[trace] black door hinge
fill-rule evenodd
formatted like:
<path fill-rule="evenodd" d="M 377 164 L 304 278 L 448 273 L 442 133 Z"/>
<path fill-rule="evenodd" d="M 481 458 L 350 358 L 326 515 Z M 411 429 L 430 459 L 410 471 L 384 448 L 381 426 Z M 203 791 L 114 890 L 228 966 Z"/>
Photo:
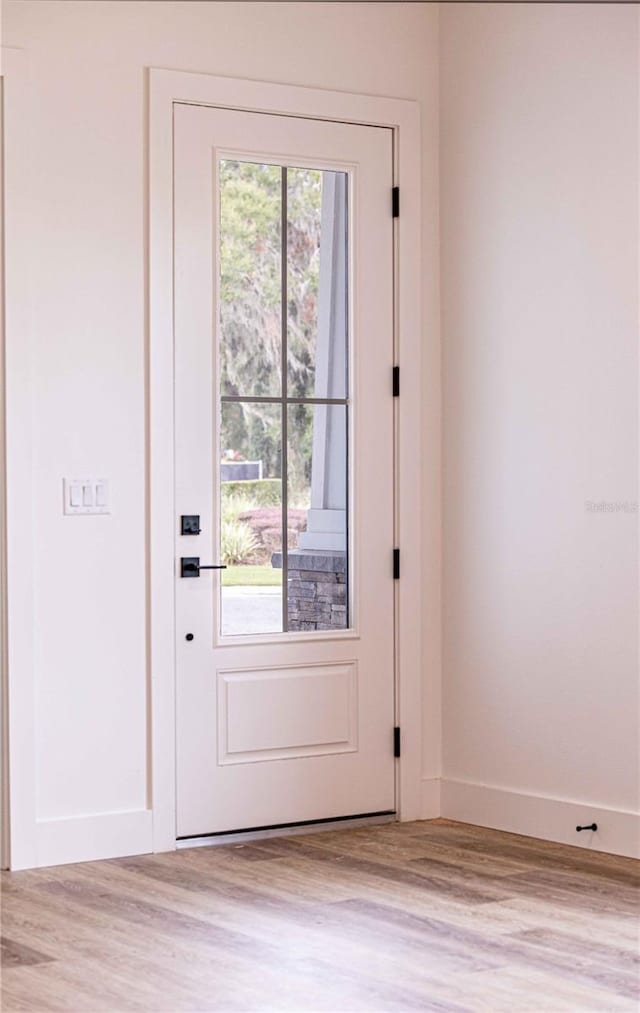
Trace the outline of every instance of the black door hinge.
<path fill-rule="evenodd" d="M 398 186 L 392 187 L 392 218 L 399 218 L 400 208 L 400 190 Z"/>
<path fill-rule="evenodd" d="M 394 729 L 394 758 L 399 758 L 401 754 L 401 742 L 400 727 L 396 726 Z"/>
<path fill-rule="evenodd" d="M 393 576 L 394 580 L 398 580 L 400 577 L 400 549 L 396 547 L 393 551 Z"/>
<path fill-rule="evenodd" d="M 400 393 L 400 366 L 394 366 L 393 369 L 392 392 L 394 397 L 399 397 Z"/>

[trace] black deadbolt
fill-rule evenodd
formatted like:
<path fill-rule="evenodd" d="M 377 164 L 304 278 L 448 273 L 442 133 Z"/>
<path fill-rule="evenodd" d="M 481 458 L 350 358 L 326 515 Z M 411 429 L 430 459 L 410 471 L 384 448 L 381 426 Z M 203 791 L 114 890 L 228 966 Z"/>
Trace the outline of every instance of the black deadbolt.
<path fill-rule="evenodd" d="M 200 515 L 181 515 L 181 535 L 197 535 L 201 533 L 200 522 Z"/>
<path fill-rule="evenodd" d="M 194 640 L 194 635 L 191 633 L 187 633 L 185 637 L 186 641 L 190 642 Z"/>

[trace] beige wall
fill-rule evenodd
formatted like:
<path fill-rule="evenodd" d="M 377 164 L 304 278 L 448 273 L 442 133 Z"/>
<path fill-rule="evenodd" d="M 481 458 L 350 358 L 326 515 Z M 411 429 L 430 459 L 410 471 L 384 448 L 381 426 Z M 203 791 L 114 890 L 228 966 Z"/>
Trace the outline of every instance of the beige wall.
<path fill-rule="evenodd" d="M 487 787 L 625 812 L 638 806 L 638 10 L 626 5 L 452 5 L 441 8 L 441 246 L 444 371 L 444 778 Z M 615 513 L 588 512 L 587 501 L 629 504 Z M 606 846 L 606 817 L 596 846 Z M 487 804 L 500 806 L 499 796 L 483 795 Z M 550 833 L 542 818 L 537 830 Z"/>
<path fill-rule="evenodd" d="M 429 339 L 425 346 L 426 428 L 427 490 L 431 499 L 425 542 L 430 577 L 425 627 L 428 634 L 429 713 L 437 725 L 439 661 L 439 392 L 437 310 L 437 9 L 423 4 L 110 3 L 10 0 L 4 4 L 4 46 L 25 48 L 30 66 L 32 109 L 32 244 L 35 468 L 34 473 L 35 640 L 38 819 L 51 820 L 138 809 L 147 803 L 147 727 L 145 616 L 145 121 L 144 68 L 154 66 L 412 99 L 421 102 L 425 141 L 424 234 L 426 282 L 424 300 Z M 61 483 L 64 476 L 103 475 L 111 480 L 112 516 L 64 518 L 61 506 Z M 426 738 L 425 777 L 438 775 L 439 741 L 437 729 Z"/>

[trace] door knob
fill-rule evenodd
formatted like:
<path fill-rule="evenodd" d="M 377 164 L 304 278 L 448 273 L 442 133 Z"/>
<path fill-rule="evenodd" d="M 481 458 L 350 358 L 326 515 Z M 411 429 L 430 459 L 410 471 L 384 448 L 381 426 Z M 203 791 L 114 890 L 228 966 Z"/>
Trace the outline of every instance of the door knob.
<path fill-rule="evenodd" d="M 187 578 L 199 577 L 201 570 L 219 570 L 227 568 L 225 564 L 200 565 L 200 557 L 181 557 L 180 577 Z"/>

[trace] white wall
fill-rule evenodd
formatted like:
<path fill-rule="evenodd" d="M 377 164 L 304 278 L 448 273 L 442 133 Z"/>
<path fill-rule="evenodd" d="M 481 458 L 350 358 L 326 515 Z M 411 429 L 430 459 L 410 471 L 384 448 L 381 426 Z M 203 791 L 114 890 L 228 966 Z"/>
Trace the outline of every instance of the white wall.
<path fill-rule="evenodd" d="M 637 850 L 638 762 L 638 10 L 630 6 L 452 4 L 441 9 L 441 131 L 442 307 L 444 366 L 444 607 L 443 814 L 613 851 Z M 630 504 L 614 513 L 587 512 L 586 501 Z M 575 824 L 597 818 L 599 835 L 575 834 Z"/>
<path fill-rule="evenodd" d="M 37 862 L 64 853 L 64 842 L 73 834 L 83 855 L 96 855 L 109 836 L 104 820 L 117 813 L 142 813 L 148 804 L 145 540 L 145 118 L 144 67 L 152 66 L 415 99 L 422 103 L 425 144 L 425 318 L 427 323 L 424 365 L 429 406 L 425 415 L 425 457 L 431 464 L 424 488 L 431 499 L 424 537 L 428 577 L 424 628 L 428 632 L 425 779 L 437 777 L 439 758 L 439 395 L 437 293 L 437 9 L 428 5 L 366 4 L 164 3 L 7 0 L 3 14 L 3 45 L 24 48 L 29 66 L 32 140 L 30 200 L 34 378 L 33 554 L 35 559 L 36 813 L 44 845 Z M 111 480 L 112 516 L 64 518 L 61 506 L 61 483 L 64 476 L 106 476 Z M 141 833 L 123 820 L 110 850 L 135 849 Z"/>
<path fill-rule="evenodd" d="M 585 500 L 637 501 L 637 10 L 616 6 L 447 4 L 441 8 L 442 252 L 445 373 L 445 660 L 443 809 L 452 816 L 575 842 L 574 822 L 596 815 L 602 828 L 592 846 L 631 851 L 637 794 L 637 515 L 586 513 Z M 36 771 L 38 832 L 49 860 L 71 835 L 88 857 L 107 839 L 113 853 L 136 847 L 142 825 L 129 820 L 148 805 L 145 544 L 145 136 L 144 67 L 155 66 L 416 99 L 423 105 L 424 337 L 423 349 L 424 667 L 423 816 L 440 812 L 440 372 L 438 328 L 438 11 L 433 4 L 108 3 L 4 0 L 3 45 L 24 49 L 30 77 L 31 179 L 13 183 L 14 219 L 31 224 L 34 455 L 32 521 L 26 506 L 22 527 L 32 533 L 35 560 Z M 106 474 L 112 482 L 113 512 L 109 518 L 62 518 L 62 475 Z"/>

